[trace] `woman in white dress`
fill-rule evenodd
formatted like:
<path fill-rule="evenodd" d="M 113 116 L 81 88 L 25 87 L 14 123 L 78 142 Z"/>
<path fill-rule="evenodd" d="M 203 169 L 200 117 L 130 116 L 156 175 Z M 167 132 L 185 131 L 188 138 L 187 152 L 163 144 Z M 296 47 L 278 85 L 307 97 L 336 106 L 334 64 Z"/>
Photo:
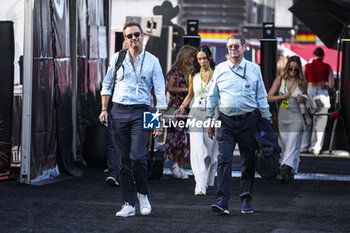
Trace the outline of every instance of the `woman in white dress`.
<path fill-rule="evenodd" d="M 190 136 L 190 157 L 191 167 L 195 177 L 196 185 L 194 194 L 197 196 L 202 196 L 206 194 L 206 190 L 208 186 L 214 186 L 214 181 L 217 168 L 218 144 L 216 138 L 212 140 L 209 138 L 204 127 L 199 128 L 191 125 L 189 128 Z M 189 121 L 205 121 L 205 114 L 206 106 L 209 90 L 212 84 L 212 77 L 215 67 L 215 63 L 213 59 L 212 54 L 208 46 L 201 46 L 196 53 L 196 59 L 194 62 L 194 69 L 189 79 L 189 90 L 188 94 L 177 112 L 178 116 L 182 114 L 184 109 L 193 101 L 189 115 Z"/>
<path fill-rule="evenodd" d="M 282 101 L 282 102 L 279 108 L 278 115 L 279 142 L 282 148 L 282 154 L 280 170 L 281 181 L 284 182 L 288 179 L 293 179 L 295 173 L 297 173 L 300 160 L 299 156 L 302 136 L 302 119 L 299 106 L 300 103 L 305 102 L 305 98 L 300 95 L 307 94 L 307 82 L 302 71 L 300 58 L 297 56 L 293 56 L 289 58 L 285 67 L 283 75 L 276 77 L 268 93 L 268 102 Z"/>

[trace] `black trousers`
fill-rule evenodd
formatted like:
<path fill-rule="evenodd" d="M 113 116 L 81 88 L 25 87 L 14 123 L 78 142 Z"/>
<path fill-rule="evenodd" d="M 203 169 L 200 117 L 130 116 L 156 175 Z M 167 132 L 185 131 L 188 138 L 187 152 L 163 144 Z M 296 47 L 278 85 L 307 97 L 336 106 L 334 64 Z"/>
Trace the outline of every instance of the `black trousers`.
<path fill-rule="evenodd" d="M 111 114 L 116 151 L 117 154 L 120 158 L 120 183 L 124 200 L 134 207 L 136 199 L 136 192 L 143 194 L 148 194 L 147 173 L 147 148 L 148 130 L 143 129 L 143 111 L 149 111 L 149 107 L 147 105 L 139 106 L 125 106 L 118 104 L 114 104 L 111 110 Z"/>
<path fill-rule="evenodd" d="M 241 169 L 240 192 L 240 199 L 247 199 L 251 200 L 252 196 L 251 195 L 255 173 L 254 164 L 254 158 L 256 143 L 253 133 L 256 127 L 258 120 L 258 114 L 256 112 L 246 118 L 241 120 L 235 120 L 221 113 L 218 119 L 222 121 L 221 127 L 217 129 L 216 133 L 219 149 L 217 177 L 218 191 L 217 196 L 217 200 L 224 208 L 228 208 L 228 203 L 230 196 L 230 191 L 232 172 L 232 167 L 233 153 L 237 142 L 238 143 L 241 159 Z"/>

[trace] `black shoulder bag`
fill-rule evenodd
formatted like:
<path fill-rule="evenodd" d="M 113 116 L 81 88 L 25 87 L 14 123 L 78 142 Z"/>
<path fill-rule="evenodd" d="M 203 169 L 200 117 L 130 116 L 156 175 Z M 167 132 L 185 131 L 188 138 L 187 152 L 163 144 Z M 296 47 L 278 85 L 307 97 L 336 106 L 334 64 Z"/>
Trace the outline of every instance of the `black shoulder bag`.
<path fill-rule="evenodd" d="M 254 133 L 254 136 L 257 142 L 258 148 L 255 153 L 255 168 L 258 174 L 263 178 L 271 178 L 276 177 L 279 171 L 279 162 L 281 150 L 280 146 L 278 145 L 278 141 L 276 136 L 273 131 L 271 124 L 268 120 L 260 117 Z"/>
<path fill-rule="evenodd" d="M 109 103 L 108 104 L 108 110 L 110 110 L 112 106 L 112 100 L 114 92 L 114 86 L 116 82 L 117 74 L 117 72 L 122 65 L 123 61 L 124 61 L 126 56 L 127 50 L 120 50 L 119 53 L 117 61 L 115 65 L 115 73 L 114 73 L 112 81 L 109 86 L 108 89 L 112 88 L 112 91 Z M 113 89 L 112 87 L 113 84 Z"/>

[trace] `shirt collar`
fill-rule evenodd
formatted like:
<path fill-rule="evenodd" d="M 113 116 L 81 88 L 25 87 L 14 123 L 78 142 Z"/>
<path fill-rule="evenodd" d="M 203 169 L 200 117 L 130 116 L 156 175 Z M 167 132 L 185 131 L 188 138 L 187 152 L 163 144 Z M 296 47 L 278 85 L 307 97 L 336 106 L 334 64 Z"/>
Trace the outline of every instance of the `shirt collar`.
<path fill-rule="evenodd" d="M 139 60 L 143 58 L 145 52 L 144 48 L 141 53 L 137 56 L 137 60 Z M 128 51 L 127 54 L 128 52 L 127 56 L 130 61 L 129 51 L 128 49 Z"/>
<path fill-rule="evenodd" d="M 241 62 L 237 68 L 239 68 L 239 67 L 243 69 L 244 69 L 245 65 L 246 65 L 246 61 L 244 57 L 243 58 Z M 232 69 L 236 67 L 233 62 L 229 59 L 228 62 L 229 60 L 230 66 Z"/>

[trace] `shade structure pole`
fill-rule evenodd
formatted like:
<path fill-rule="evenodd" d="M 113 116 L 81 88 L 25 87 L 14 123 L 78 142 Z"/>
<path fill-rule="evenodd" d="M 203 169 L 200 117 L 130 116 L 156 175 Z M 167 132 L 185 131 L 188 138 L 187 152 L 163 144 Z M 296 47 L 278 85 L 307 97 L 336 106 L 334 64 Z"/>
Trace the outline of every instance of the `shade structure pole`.
<path fill-rule="evenodd" d="M 169 26 L 168 33 L 167 54 L 166 67 L 168 72 L 171 69 L 172 61 L 171 62 L 172 56 L 172 52 L 173 36 L 173 26 Z"/>
<path fill-rule="evenodd" d="M 261 56 L 261 60 L 260 65 L 266 89 L 269 90 L 276 76 L 277 64 L 277 39 L 260 39 Z"/>
<path fill-rule="evenodd" d="M 77 70 L 78 72 L 77 65 L 77 14 L 78 16 L 77 7 L 77 0 L 71 0 L 69 1 L 70 5 L 70 40 L 71 59 L 72 73 L 72 130 L 73 128 L 72 133 L 73 133 L 72 138 L 72 150 L 74 161 L 77 161 L 77 94 L 78 90 L 77 75 Z"/>
<path fill-rule="evenodd" d="M 32 81 L 33 59 L 33 14 L 34 0 L 25 0 L 24 5 L 24 42 L 23 77 L 23 102 L 22 117 L 21 152 L 21 167 L 20 182 L 28 184 L 30 183 L 30 170 L 31 148 L 31 134 L 32 112 Z"/>
<path fill-rule="evenodd" d="M 340 99 L 341 111 L 345 128 L 345 133 L 348 150 L 349 149 L 350 129 L 350 24 L 348 24 L 346 29 L 345 34 L 342 40 L 342 67 L 341 78 Z"/>
<path fill-rule="evenodd" d="M 338 111 L 340 108 L 340 93 L 341 83 L 339 74 L 340 64 L 340 53 L 342 49 L 342 39 L 346 31 L 346 27 L 344 25 L 344 29 L 340 37 L 338 38 L 337 43 L 337 65 L 336 76 L 335 85 L 336 91 L 335 106 L 335 111 Z M 332 154 L 333 146 L 335 135 L 335 133 L 337 128 L 338 118 L 336 118 L 333 125 L 331 135 L 329 147 L 329 154 Z"/>

